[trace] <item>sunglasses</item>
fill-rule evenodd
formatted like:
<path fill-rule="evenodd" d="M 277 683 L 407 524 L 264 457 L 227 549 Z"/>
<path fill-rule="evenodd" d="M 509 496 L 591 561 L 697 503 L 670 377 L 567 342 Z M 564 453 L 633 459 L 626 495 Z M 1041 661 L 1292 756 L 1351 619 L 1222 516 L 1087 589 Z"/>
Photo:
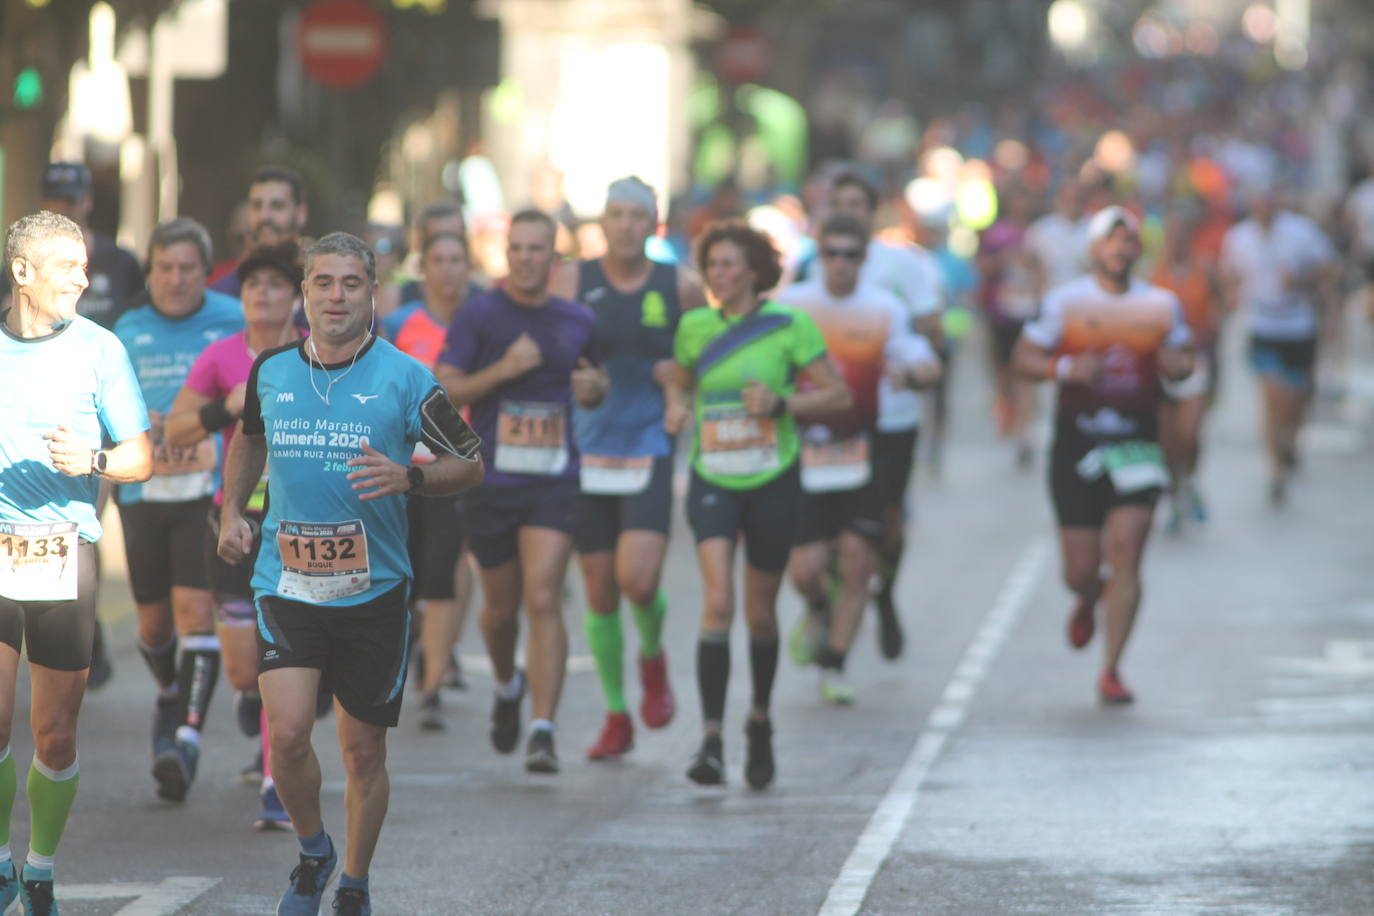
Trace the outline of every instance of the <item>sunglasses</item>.
<path fill-rule="evenodd" d="M 861 260 L 864 255 L 863 249 L 857 248 L 827 248 L 822 249 L 821 254 L 823 258 L 830 259 L 842 258 L 855 261 Z"/>

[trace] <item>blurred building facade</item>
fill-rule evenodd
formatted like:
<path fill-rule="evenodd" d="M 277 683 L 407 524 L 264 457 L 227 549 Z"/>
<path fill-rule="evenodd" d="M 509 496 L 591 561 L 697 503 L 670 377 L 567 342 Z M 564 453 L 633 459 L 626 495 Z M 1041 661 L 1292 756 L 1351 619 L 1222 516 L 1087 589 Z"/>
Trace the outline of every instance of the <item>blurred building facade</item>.
<path fill-rule="evenodd" d="M 459 194 L 467 182 L 470 206 L 508 210 L 531 202 L 582 217 L 594 213 L 607 180 L 636 171 L 668 196 L 710 195 L 727 183 L 747 191 L 796 190 L 818 162 L 856 160 L 893 187 L 905 180 L 923 143 L 957 139 L 973 156 L 990 156 L 997 137 L 1024 131 L 1027 119 L 1050 119 L 1079 68 L 1087 81 L 1109 72 L 1113 80 L 1164 55 L 1192 54 L 1201 82 L 1211 78 L 1206 55 L 1226 53 L 1233 35 L 1273 26 L 1271 61 L 1326 76 L 1321 30 L 1307 21 L 1341 22 L 1344 39 L 1370 29 L 1371 11 L 1359 0 L 1189 0 L 699 0 L 360 0 L 384 21 L 386 54 L 376 74 L 355 89 L 327 89 L 305 73 L 298 50 L 298 26 L 307 3 L 266 0 L 0 0 L 0 150 L 3 154 L 3 219 L 11 220 L 35 205 L 37 174 L 50 154 L 83 158 L 97 174 L 96 225 L 139 247 L 153 221 L 176 212 L 201 218 L 219 240 L 255 166 L 270 161 L 295 166 L 311 186 L 311 231 L 360 226 L 366 218 L 394 223 L 436 196 Z M 219 10 L 219 72 L 190 72 L 159 51 L 157 23 Z M 74 117 L 73 69 L 105 75 L 124 68 L 123 96 L 104 77 L 94 80 L 128 109 L 127 127 L 94 129 Z M 91 23 L 96 6 L 111 12 L 114 52 L 109 60 Z M 41 100 L 20 93 L 19 78 L 30 69 L 40 77 Z M 1044 95 L 1053 78 L 1059 97 Z"/>

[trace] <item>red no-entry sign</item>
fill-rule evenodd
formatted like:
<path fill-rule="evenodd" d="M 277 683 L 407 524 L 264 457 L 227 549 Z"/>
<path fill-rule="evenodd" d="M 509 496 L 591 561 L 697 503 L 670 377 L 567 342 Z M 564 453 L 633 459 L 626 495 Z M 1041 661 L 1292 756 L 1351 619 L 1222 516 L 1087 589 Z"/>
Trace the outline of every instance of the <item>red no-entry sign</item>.
<path fill-rule="evenodd" d="M 385 57 L 386 33 L 384 20 L 374 8 L 362 0 L 316 0 L 303 10 L 297 35 L 297 45 L 303 67 L 310 76 L 326 87 L 336 89 L 351 89 L 366 83 L 378 70 Z"/>

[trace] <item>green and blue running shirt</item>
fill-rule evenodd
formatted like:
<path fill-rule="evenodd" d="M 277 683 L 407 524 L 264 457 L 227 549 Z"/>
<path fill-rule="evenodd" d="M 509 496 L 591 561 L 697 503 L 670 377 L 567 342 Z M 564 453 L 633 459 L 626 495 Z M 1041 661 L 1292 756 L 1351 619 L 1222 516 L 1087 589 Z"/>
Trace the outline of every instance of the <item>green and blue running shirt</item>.
<path fill-rule="evenodd" d="M 696 473 L 708 482 L 729 489 L 754 489 L 781 475 L 797 460 L 801 448 L 794 418 L 786 412 L 779 418 L 750 416 L 743 407 L 742 391 L 750 381 L 758 381 L 783 398 L 795 393 L 798 371 L 827 354 L 824 338 L 812 319 L 800 309 L 767 301 L 747 315 L 734 319 L 713 308 L 693 309 L 681 315 L 673 349 L 676 361 L 695 376 L 692 464 Z"/>

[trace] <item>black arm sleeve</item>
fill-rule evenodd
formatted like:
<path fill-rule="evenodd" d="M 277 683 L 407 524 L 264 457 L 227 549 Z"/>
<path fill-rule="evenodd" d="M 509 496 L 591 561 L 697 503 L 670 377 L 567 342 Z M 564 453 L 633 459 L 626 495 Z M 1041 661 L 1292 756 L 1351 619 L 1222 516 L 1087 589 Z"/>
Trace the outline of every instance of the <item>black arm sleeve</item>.
<path fill-rule="evenodd" d="M 259 355 L 252 367 L 245 387 L 244 406 L 241 416 L 242 432 L 251 435 L 262 436 L 265 432 L 265 427 L 261 414 L 261 405 L 257 390 L 259 371 L 264 359 L 273 352 L 269 350 Z"/>
<path fill-rule="evenodd" d="M 474 461 L 481 444 L 481 439 L 464 419 L 458 409 L 454 407 L 443 388 L 436 385 L 420 404 L 422 441 L 436 454 L 447 453 L 468 461 Z"/>
<path fill-rule="evenodd" d="M 261 412 L 261 404 L 258 387 L 260 369 L 267 360 L 290 351 L 298 351 L 305 345 L 302 339 L 265 350 L 259 354 L 252 366 L 245 388 L 244 408 L 241 415 L 242 431 L 250 435 L 260 436 L 265 434 L 265 426 Z"/>

